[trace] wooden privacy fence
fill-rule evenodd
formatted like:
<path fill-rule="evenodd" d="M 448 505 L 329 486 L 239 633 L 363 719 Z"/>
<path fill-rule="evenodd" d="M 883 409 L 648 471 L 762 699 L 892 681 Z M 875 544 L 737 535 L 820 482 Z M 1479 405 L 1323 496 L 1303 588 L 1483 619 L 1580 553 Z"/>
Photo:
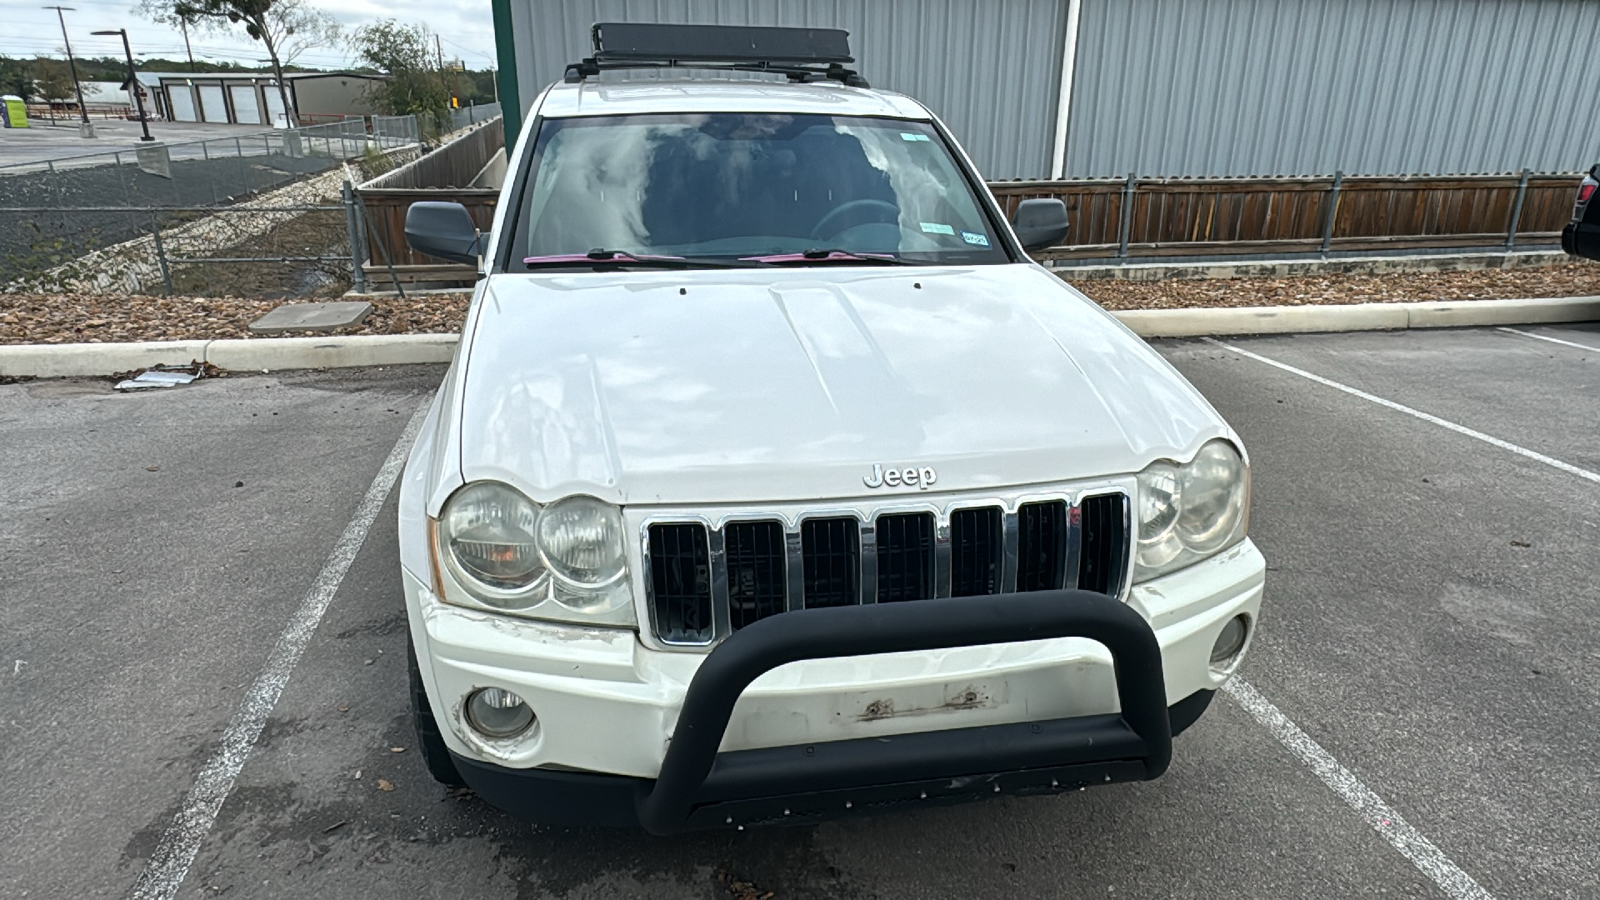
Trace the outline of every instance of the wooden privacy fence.
<path fill-rule="evenodd" d="M 411 203 L 424 200 L 446 200 L 465 204 L 479 230 L 487 231 L 491 226 L 499 189 L 469 187 L 497 153 L 504 148 L 503 120 L 495 118 L 409 163 L 366 182 L 357 191 L 364 212 L 363 235 L 356 244 L 365 244 L 367 259 L 362 272 L 365 281 L 376 284 L 473 281 L 473 267 L 451 264 L 413 252 L 404 238 L 404 221 Z"/>
<path fill-rule="evenodd" d="M 459 135 L 432 151 L 405 165 L 377 177 L 362 185 L 362 189 L 464 188 L 469 186 L 496 152 L 504 148 L 503 119 L 496 117 Z"/>
<path fill-rule="evenodd" d="M 1539 246 L 1558 243 L 1560 227 L 1569 219 L 1580 174 L 1524 174 L 1520 175 L 1302 178 L 1108 179 L 1038 182 L 1005 182 L 989 185 L 1009 217 L 1020 200 L 1041 197 L 1062 199 L 1069 209 L 1068 244 L 1034 254 L 1039 258 L 1110 258 L 1481 247 Z"/>
<path fill-rule="evenodd" d="M 1009 217 L 1020 200 L 1039 197 L 1060 198 L 1067 204 L 1070 224 L 1066 245 L 1034 253 L 1038 259 L 1088 259 L 1358 251 L 1554 246 L 1570 213 L 1581 174 L 1524 174 L 1519 175 L 1295 178 L 1109 179 L 994 183 L 989 186 Z M 381 254 L 386 247 L 402 280 L 472 281 L 472 270 L 411 253 L 402 232 L 406 210 L 414 200 L 444 199 L 464 203 L 481 229 L 489 229 L 498 195 L 496 190 L 444 187 L 431 178 L 459 181 L 468 164 L 432 160 L 453 144 L 363 186 L 361 192 L 371 224 L 368 277 L 380 282 L 387 277 Z M 489 137 L 456 152 L 460 159 L 478 160 L 474 175 L 491 153 Z"/>

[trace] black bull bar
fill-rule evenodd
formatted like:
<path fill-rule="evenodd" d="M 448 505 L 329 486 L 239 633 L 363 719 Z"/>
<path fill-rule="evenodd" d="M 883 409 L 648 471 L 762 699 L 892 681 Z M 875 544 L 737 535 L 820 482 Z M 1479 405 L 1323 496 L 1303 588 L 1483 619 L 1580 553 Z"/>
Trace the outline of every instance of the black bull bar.
<path fill-rule="evenodd" d="M 636 811 L 643 828 L 656 834 L 785 820 L 799 822 L 902 803 L 961 800 L 994 793 L 1043 793 L 1117 781 L 1149 780 L 1160 776 L 1170 763 L 1172 742 L 1160 647 L 1148 622 L 1127 605 L 1104 595 L 1074 589 L 795 611 L 764 619 L 735 632 L 708 655 L 692 680 L 657 780 L 637 783 Z M 1018 642 L 1067 637 L 1094 639 L 1111 652 L 1121 713 L 1117 713 L 718 753 L 737 699 L 755 679 L 774 668 L 798 661 Z"/>

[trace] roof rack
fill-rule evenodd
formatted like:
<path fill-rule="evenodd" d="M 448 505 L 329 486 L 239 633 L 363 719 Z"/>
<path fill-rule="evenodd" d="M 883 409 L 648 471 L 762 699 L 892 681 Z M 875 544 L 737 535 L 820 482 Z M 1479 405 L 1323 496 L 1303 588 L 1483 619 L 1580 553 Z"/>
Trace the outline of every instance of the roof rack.
<path fill-rule="evenodd" d="M 606 70 L 654 68 L 685 68 L 782 74 L 796 82 L 831 80 L 853 87 L 870 87 L 858 73 L 843 64 L 855 62 L 849 51 L 848 34 L 845 30 L 777 27 L 610 23 L 596 23 L 592 29 L 593 56 L 567 66 L 564 81 L 575 84 Z"/>

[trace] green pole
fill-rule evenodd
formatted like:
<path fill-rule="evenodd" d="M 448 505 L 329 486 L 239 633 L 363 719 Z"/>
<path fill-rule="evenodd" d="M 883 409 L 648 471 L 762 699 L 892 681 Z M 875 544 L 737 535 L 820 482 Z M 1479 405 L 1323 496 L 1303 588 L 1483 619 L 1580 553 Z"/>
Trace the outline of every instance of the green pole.
<path fill-rule="evenodd" d="M 520 132 L 523 110 L 520 102 L 517 81 L 517 60 L 518 56 L 512 21 L 512 3 L 526 0 L 491 0 L 497 55 L 499 66 L 496 75 L 499 101 L 502 107 L 507 154 L 511 153 Z"/>

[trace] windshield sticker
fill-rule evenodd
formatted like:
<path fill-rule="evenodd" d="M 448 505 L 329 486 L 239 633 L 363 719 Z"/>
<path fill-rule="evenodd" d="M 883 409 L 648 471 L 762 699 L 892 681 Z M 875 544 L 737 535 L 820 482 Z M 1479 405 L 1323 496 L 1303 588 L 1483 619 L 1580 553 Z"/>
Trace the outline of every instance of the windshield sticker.
<path fill-rule="evenodd" d="M 939 223 L 932 223 L 922 222 L 920 225 L 922 231 L 926 233 L 955 236 L 955 229 L 951 226 Z"/>
<path fill-rule="evenodd" d="M 901 133 L 900 135 L 904 141 L 911 142 L 931 142 L 931 138 L 927 135 L 911 133 Z"/>
<path fill-rule="evenodd" d="M 984 247 L 990 247 L 990 242 L 986 235 L 967 231 L 962 231 L 961 236 L 967 244 Z"/>

